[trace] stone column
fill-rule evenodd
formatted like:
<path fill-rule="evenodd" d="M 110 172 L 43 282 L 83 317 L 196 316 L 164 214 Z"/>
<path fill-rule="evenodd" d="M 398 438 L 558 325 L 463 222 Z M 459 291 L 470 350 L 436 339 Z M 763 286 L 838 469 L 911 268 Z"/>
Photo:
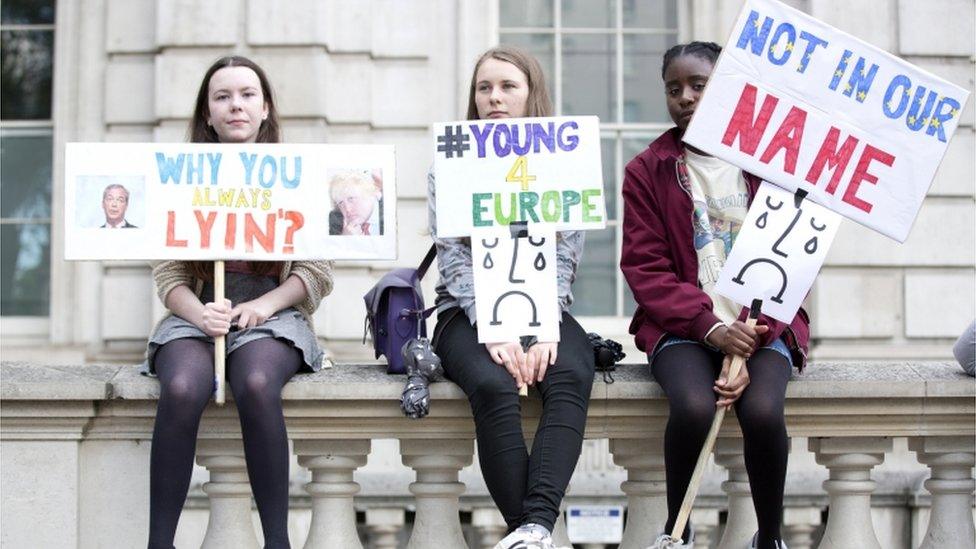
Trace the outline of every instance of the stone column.
<path fill-rule="evenodd" d="M 646 549 L 663 531 L 667 516 L 666 488 L 663 452 L 663 442 L 659 437 L 651 439 L 610 439 L 610 448 L 614 463 L 627 470 L 627 480 L 621 484 L 621 489 L 627 496 L 628 513 L 625 528 L 619 549 Z"/>
<path fill-rule="evenodd" d="M 404 512 L 403 508 L 367 508 L 365 520 L 367 529 L 369 533 L 369 549 L 398 549 L 398 536 L 405 523 Z"/>
<path fill-rule="evenodd" d="M 757 529 L 757 521 L 751 497 L 751 491 L 745 466 L 742 442 L 741 438 L 719 438 L 716 442 L 714 450 L 714 459 L 717 464 L 728 470 L 728 480 L 723 482 L 721 487 L 728 497 L 728 513 L 726 526 L 719 544 L 719 549 L 737 549 L 748 546 Z"/>
<path fill-rule="evenodd" d="M 460 469 L 470 464 L 473 456 L 473 441 L 453 439 L 445 440 L 419 440 L 407 439 L 400 442 L 402 463 L 416 471 L 416 481 L 409 486 L 416 499 L 416 514 L 412 532 L 407 549 L 425 549 L 434 547 L 446 549 L 463 549 L 467 547 L 463 537 L 459 517 L 459 497 L 465 490 L 465 485 L 457 480 Z"/>
<path fill-rule="evenodd" d="M 719 511 L 715 509 L 700 508 L 700 504 L 697 508 L 693 509 L 690 518 L 692 527 L 694 530 L 694 539 L 696 547 L 711 547 L 713 540 L 718 532 L 719 522 Z"/>
<path fill-rule="evenodd" d="M 804 507 L 800 508 L 784 508 L 783 540 L 790 549 L 813 549 L 812 535 L 821 522 L 821 509 L 813 507 Z"/>
<path fill-rule="evenodd" d="M 807 445 L 814 454 L 817 462 L 829 469 L 829 478 L 822 484 L 829 497 L 829 512 L 826 528 L 819 549 L 881 549 L 871 517 L 871 495 L 877 485 L 870 477 L 870 470 L 884 461 L 884 453 L 892 450 L 892 440 L 888 437 L 852 437 L 848 438 L 810 438 Z"/>
<path fill-rule="evenodd" d="M 201 549 L 219 549 L 230 547 L 245 549 L 259 549 L 259 544 L 254 531 L 251 514 L 251 491 L 247 474 L 242 442 L 240 439 L 202 439 L 197 444 L 197 463 L 207 468 L 210 474 L 210 480 L 203 485 L 203 491 L 208 495 L 210 506 L 210 514 L 204 540 Z"/>
<path fill-rule="evenodd" d="M 499 511 L 494 507 L 480 507 L 472 510 L 471 523 L 477 535 L 477 544 L 475 549 L 492 549 L 504 536 L 507 530 L 507 526 L 503 517 Z"/>
<path fill-rule="evenodd" d="M 927 530 L 919 549 L 932 549 L 946 547 L 976 547 L 976 530 L 974 526 L 972 507 L 973 493 L 976 486 L 972 472 L 976 459 L 976 439 L 972 436 L 936 436 L 932 437 L 914 437 L 909 439 L 909 448 L 917 453 L 919 461 L 931 469 L 931 477 L 923 483 L 933 497 Z"/>
<path fill-rule="evenodd" d="M 310 470 L 313 479 L 304 486 L 312 499 L 312 517 L 308 536 L 305 547 L 309 549 L 340 547 L 352 549 L 363 549 L 356 528 L 356 515 L 353 496 L 361 490 L 359 484 L 353 481 L 353 474 L 355 470 L 365 464 L 370 448 L 370 440 L 295 440 L 294 449 L 300 465 Z"/>

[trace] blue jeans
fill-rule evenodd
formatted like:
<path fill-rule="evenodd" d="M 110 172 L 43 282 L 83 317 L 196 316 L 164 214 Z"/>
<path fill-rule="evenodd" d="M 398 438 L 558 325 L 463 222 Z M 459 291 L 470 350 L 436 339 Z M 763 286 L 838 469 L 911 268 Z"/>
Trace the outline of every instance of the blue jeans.
<path fill-rule="evenodd" d="M 671 335 L 667 335 L 663 340 L 648 356 L 649 363 L 653 363 L 654 357 L 664 349 L 672 345 L 681 344 L 694 344 L 707 348 L 711 348 L 700 342 Z M 778 338 L 770 344 L 761 348 L 773 350 L 785 357 L 790 367 L 794 367 L 792 356 L 788 347 L 782 338 Z"/>

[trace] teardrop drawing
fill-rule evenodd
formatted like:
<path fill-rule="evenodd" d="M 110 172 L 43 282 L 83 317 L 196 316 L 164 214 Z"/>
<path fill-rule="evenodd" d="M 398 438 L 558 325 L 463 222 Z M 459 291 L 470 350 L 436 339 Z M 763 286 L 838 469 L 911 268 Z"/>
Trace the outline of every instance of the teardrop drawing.
<path fill-rule="evenodd" d="M 818 243 L 817 237 L 815 236 L 805 244 L 804 249 L 808 254 L 812 254 L 816 252 Z"/>
<path fill-rule="evenodd" d="M 541 271 L 546 268 L 546 261 L 544 256 L 541 251 L 537 256 L 534 262 L 534 266 L 536 270 Z"/>
<path fill-rule="evenodd" d="M 489 269 L 493 268 L 494 264 L 494 262 L 489 252 L 485 256 L 484 260 L 483 265 L 485 269 Z"/>
<path fill-rule="evenodd" d="M 756 226 L 762 229 L 766 227 L 767 221 L 768 211 L 760 215 L 756 222 Z"/>

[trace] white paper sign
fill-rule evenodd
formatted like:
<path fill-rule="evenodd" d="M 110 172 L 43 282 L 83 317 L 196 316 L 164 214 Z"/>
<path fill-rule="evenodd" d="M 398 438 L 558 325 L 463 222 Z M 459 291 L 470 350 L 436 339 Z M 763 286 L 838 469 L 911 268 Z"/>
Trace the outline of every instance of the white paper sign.
<path fill-rule="evenodd" d="M 623 528 L 623 507 L 610 505 L 572 505 L 567 508 L 566 517 L 567 534 L 572 543 L 616 544 L 622 540 Z"/>
<path fill-rule="evenodd" d="M 763 181 L 754 199 L 716 284 L 717 292 L 748 308 L 754 298 L 763 299 L 762 312 L 783 322 L 791 323 L 821 267 L 843 218 L 838 214 L 808 200 L 802 200 L 797 208 L 794 194 Z"/>
<path fill-rule="evenodd" d="M 468 237 L 476 228 L 506 226 L 514 222 L 550 225 L 560 230 L 605 228 L 606 218 L 603 189 L 599 119 L 593 116 L 458 121 L 433 124 L 438 234 L 442 237 Z"/>
<path fill-rule="evenodd" d="M 139 259 L 213 260 L 218 259 L 283 260 L 316 259 L 394 259 L 396 255 L 396 204 L 394 147 L 379 145 L 337 145 L 154 143 L 68 143 L 66 150 L 65 199 L 65 258 L 71 260 Z"/>
<path fill-rule="evenodd" d="M 520 336 L 536 335 L 540 341 L 553 342 L 559 341 L 559 310 L 557 280 L 556 233 L 551 226 L 529 224 L 526 237 L 514 238 L 509 227 L 493 227 L 474 230 L 471 239 L 479 343 L 517 342 Z"/>
<path fill-rule="evenodd" d="M 683 139 L 690 144 L 789 190 L 806 189 L 811 199 L 851 219 L 901 242 L 905 240 L 956 128 L 969 92 L 775 0 L 746 0 Z"/>

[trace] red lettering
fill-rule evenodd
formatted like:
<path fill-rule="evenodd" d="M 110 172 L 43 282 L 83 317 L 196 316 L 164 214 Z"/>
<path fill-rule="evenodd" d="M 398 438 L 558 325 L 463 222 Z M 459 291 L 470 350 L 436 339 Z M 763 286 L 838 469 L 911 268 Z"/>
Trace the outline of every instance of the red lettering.
<path fill-rule="evenodd" d="M 266 226 L 264 231 L 261 230 L 251 213 L 244 214 L 245 223 L 244 232 L 245 248 L 248 253 L 253 252 L 254 248 L 254 242 L 256 239 L 263 249 L 270 253 L 274 251 L 275 229 L 275 214 L 271 213 L 266 216 Z"/>
<path fill-rule="evenodd" d="M 855 136 L 848 136 L 838 151 L 837 146 L 841 130 L 835 127 L 831 127 L 805 179 L 813 185 L 817 185 L 823 170 L 826 166 L 833 171 L 829 182 L 826 188 L 827 193 L 834 194 L 841 178 L 859 141 Z"/>
<path fill-rule="evenodd" d="M 807 114 L 804 110 L 794 106 L 790 110 L 760 159 L 762 163 L 768 164 L 780 150 L 785 150 L 784 165 L 784 170 L 792 175 L 795 171 L 800 146 Z"/>
<path fill-rule="evenodd" d="M 200 245 L 201 249 L 210 249 L 210 240 L 212 228 L 217 216 L 217 212 L 213 211 L 209 212 L 205 220 L 200 210 L 194 210 L 194 214 L 200 230 Z"/>
<path fill-rule="evenodd" d="M 175 238 L 175 211 L 168 211 L 167 216 L 166 247 L 187 247 L 188 243 L 187 240 Z"/>
<path fill-rule="evenodd" d="M 862 182 L 867 182 L 873 184 L 877 184 L 878 177 L 868 172 L 871 162 L 876 160 L 888 166 L 892 166 L 895 160 L 894 156 L 884 151 L 878 149 L 870 145 L 866 145 L 863 151 L 843 197 L 843 201 L 869 214 L 874 205 L 857 197 L 856 194 Z"/>
<path fill-rule="evenodd" d="M 732 115 L 722 140 L 723 145 L 731 147 L 738 135 L 740 151 L 754 156 L 760 140 L 771 118 L 779 99 L 770 94 L 765 97 L 758 116 L 753 123 L 754 118 L 757 88 L 750 84 L 746 84 L 735 110 Z"/>
<path fill-rule="evenodd" d="M 228 212 L 224 244 L 226 249 L 233 250 L 236 242 L 236 213 L 232 212 Z"/>

